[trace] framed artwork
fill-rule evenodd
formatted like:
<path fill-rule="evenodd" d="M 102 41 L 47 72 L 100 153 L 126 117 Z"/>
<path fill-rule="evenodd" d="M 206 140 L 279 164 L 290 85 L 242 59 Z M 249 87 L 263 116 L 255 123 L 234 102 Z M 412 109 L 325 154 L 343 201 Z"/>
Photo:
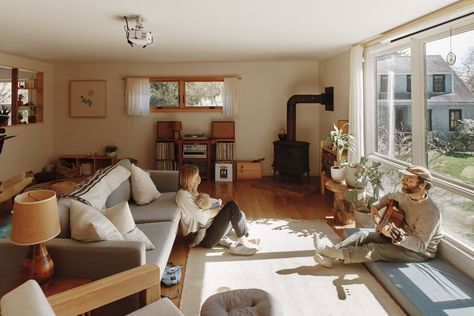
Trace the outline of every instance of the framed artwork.
<path fill-rule="evenodd" d="M 106 80 L 70 80 L 70 117 L 106 117 L 106 105 L 107 101 L 106 94 Z"/>

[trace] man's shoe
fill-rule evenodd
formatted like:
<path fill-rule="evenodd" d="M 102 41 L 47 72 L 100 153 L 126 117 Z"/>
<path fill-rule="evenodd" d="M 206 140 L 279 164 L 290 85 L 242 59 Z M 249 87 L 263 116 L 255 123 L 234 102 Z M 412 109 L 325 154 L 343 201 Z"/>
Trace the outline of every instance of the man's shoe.
<path fill-rule="evenodd" d="M 332 247 L 333 245 L 331 241 L 325 236 L 322 236 L 322 234 L 316 233 L 314 233 L 313 237 L 313 241 L 316 252 L 320 253 L 322 251 L 326 248 L 328 247 Z"/>
<path fill-rule="evenodd" d="M 236 244 L 238 245 L 234 245 L 230 246 L 229 251 L 229 253 L 233 254 L 233 255 L 250 256 L 254 255 L 257 251 L 257 249 L 253 248 L 249 248 L 241 244 Z"/>
<path fill-rule="evenodd" d="M 326 268 L 332 268 L 336 259 L 322 255 L 316 252 L 313 258 L 314 258 L 315 262 L 322 266 Z"/>

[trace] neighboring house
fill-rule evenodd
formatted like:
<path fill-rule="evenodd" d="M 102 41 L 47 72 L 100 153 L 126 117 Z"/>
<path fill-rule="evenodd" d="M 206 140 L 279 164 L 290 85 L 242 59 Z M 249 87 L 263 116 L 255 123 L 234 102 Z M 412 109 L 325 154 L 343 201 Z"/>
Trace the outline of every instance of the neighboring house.
<path fill-rule="evenodd" d="M 474 118 L 474 95 L 453 69 L 448 65 L 440 55 L 429 55 L 426 62 L 427 68 L 426 92 L 428 97 L 427 102 L 427 129 L 438 132 L 438 136 L 447 140 L 455 132 L 459 119 Z M 395 120 L 395 129 L 402 131 L 411 132 L 411 89 L 410 56 L 397 56 L 391 55 L 388 59 L 382 59 L 377 62 L 377 98 L 379 112 L 378 117 L 380 122 L 387 120 L 390 109 L 389 105 L 393 104 L 392 114 Z"/>

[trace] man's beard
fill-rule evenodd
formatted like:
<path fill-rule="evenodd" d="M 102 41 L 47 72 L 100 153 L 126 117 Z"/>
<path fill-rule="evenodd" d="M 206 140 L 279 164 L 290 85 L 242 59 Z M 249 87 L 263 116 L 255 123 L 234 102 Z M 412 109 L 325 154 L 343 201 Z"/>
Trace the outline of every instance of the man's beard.
<path fill-rule="evenodd" d="M 411 194 L 420 192 L 421 189 L 420 189 L 418 185 L 415 187 L 410 187 L 407 185 L 402 185 L 402 187 L 401 191 L 405 193 Z"/>

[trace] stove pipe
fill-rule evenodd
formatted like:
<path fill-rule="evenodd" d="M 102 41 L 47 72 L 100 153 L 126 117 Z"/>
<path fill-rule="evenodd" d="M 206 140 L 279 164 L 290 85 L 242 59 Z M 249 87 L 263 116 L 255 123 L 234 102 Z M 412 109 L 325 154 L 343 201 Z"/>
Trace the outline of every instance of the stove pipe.
<path fill-rule="evenodd" d="M 325 88 L 325 93 L 318 95 L 294 95 L 289 98 L 287 102 L 287 140 L 292 141 L 296 141 L 296 105 L 299 103 L 315 103 L 325 105 L 325 111 L 334 111 L 334 102 L 333 104 L 334 88 L 332 87 Z"/>

